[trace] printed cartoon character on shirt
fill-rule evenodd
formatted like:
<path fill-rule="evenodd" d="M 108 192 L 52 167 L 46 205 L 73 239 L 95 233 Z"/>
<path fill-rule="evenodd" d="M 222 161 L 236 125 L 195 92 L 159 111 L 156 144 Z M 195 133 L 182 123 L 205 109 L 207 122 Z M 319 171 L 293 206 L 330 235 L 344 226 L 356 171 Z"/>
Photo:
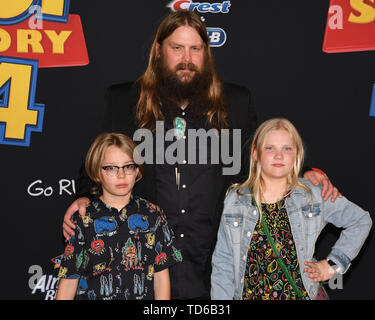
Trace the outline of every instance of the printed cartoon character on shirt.
<path fill-rule="evenodd" d="M 146 206 L 148 209 L 150 213 L 158 212 L 162 211 L 161 210 L 159 206 L 147 201 L 143 199 L 142 199 L 146 204 Z"/>
<path fill-rule="evenodd" d="M 121 210 L 120 217 L 119 215 L 120 220 L 124 222 L 125 220 L 126 222 L 127 216 L 127 210 L 128 209 L 124 208 Z"/>
<path fill-rule="evenodd" d="M 140 232 L 148 232 L 149 224 L 148 218 L 146 215 L 136 214 L 132 214 L 128 219 L 128 224 L 129 230 L 131 234 L 137 234 Z"/>
<path fill-rule="evenodd" d="M 161 221 L 161 217 L 159 216 L 156 220 L 155 224 L 149 231 L 145 236 L 146 240 L 145 246 L 149 249 L 153 249 L 156 239 L 156 232 L 159 226 Z"/>
<path fill-rule="evenodd" d="M 117 232 L 117 223 L 114 217 L 110 217 L 106 216 L 107 217 L 101 217 L 100 219 L 96 219 L 94 222 L 95 233 L 96 232 L 98 236 L 112 236 L 116 234 Z"/>
<path fill-rule="evenodd" d="M 159 242 L 157 242 L 155 249 L 158 254 L 155 259 L 155 263 L 158 265 L 162 265 L 167 261 L 167 257 L 165 252 L 162 252 L 163 245 Z"/>
<path fill-rule="evenodd" d="M 86 212 L 86 215 L 82 216 L 78 216 L 82 219 L 83 226 L 86 228 L 88 228 L 90 223 L 93 223 L 93 219 L 92 221 L 90 212 Z"/>
<path fill-rule="evenodd" d="M 137 249 L 131 238 L 129 237 L 127 241 L 122 249 L 122 255 L 123 259 L 121 263 L 121 264 L 125 266 L 125 271 L 127 271 L 131 269 L 139 269 L 143 270 L 142 263 L 141 248 L 141 244 L 138 240 L 138 247 Z"/>
<path fill-rule="evenodd" d="M 82 267 L 84 270 L 87 266 L 89 261 L 89 256 L 86 250 L 84 248 L 78 255 L 76 259 L 76 269 L 78 270 Z"/>
<path fill-rule="evenodd" d="M 64 252 L 64 256 L 63 256 L 65 260 L 69 260 L 72 259 L 74 251 L 74 247 L 70 244 L 68 244 L 65 249 Z"/>

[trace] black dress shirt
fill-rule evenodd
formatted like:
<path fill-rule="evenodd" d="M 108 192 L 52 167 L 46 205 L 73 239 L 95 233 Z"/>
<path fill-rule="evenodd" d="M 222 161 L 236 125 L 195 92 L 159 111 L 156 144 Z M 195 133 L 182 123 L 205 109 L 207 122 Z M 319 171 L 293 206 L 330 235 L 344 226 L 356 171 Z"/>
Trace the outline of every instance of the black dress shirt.
<path fill-rule="evenodd" d="M 185 131 L 183 136 L 179 138 L 185 147 L 185 157 L 175 164 L 156 164 L 155 169 L 157 203 L 162 207 L 176 236 L 176 244 L 181 251 L 184 258 L 184 262 L 170 269 L 172 291 L 172 297 L 184 299 L 184 298 L 209 297 L 209 271 L 212 242 L 215 237 L 215 220 L 219 218 L 216 208 L 216 204 L 224 185 L 221 165 L 217 163 L 220 159 L 211 159 L 211 148 L 213 143 L 210 138 L 206 140 L 202 139 L 203 143 L 207 142 L 207 149 L 201 160 L 208 163 L 200 163 L 200 157 L 199 139 L 194 139 L 194 135 L 189 137 L 189 130 L 210 129 L 205 126 L 205 121 L 194 120 L 190 115 L 191 106 L 187 106 L 177 117 L 186 121 Z M 174 128 L 173 119 L 165 118 L 164 127 L 166 132 Z M 177 140 L 176 136 L 173 141 L 166 141 L 164 146 L 166 151 Z M 195 159 L 191 159 L 192 149 L 195 145 Z"/>

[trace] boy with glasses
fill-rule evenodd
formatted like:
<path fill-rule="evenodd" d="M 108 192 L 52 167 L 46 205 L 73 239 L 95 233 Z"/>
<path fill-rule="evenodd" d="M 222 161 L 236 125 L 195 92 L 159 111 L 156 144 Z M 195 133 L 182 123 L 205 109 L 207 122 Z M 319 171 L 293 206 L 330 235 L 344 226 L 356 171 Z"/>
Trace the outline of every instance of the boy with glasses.
<path fill-rule="evenodd" d="M 135 149 L 135 144 L 129 137 L 118 133 L 105 133 L 98 136 L 88 151 L 85 164 L 87 173 L 96 184 L 91 191 L 96 197 L 87 208 L 85 216 L 80 216 L 77 211 L 72 217 L 77 223 L 77 235 L 71 237 L 64 251 L 59 272 L 60 281 L 56 299 L 92 299 L 110 300 L 133 299 L 170 299 L 170 282 L 168 268 L 177 261 L 181 261 L 181 256 L 176 248 L 172 245 L 174 238 L 173 232 L 168 226 L 165 215 L 159 207 L 143 199 L 132 194 L 133 187 L 142 177 L 142 168 L 134 163 L 133 156 Z"/>

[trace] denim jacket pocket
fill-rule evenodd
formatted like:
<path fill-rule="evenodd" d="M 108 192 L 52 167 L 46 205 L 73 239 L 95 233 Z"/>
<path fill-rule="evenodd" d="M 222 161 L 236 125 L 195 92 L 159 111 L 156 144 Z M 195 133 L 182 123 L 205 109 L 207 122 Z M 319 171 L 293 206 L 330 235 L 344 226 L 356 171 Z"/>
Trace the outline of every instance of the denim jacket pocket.
<path fill-rule="evenodd" d="M 233 244 L 239 244 L 241 241 L 241 233 L 243 222 L 243 215 L 239 213 L 237 214 L 228 214 L 224 213 L 224 220 L 227 230 L 229 230 L 230 239 Z"/>
<path fill-rule="evenodd" d="M 307 234 L 314 234 L 319 232 L 320 231 L 321 221 L 321 207 L 319 203 L 312 203 L 314 204 L 309 204 L 302 207 L 301 209 L 304 223 L 305 223 L 305 229 Z"/>

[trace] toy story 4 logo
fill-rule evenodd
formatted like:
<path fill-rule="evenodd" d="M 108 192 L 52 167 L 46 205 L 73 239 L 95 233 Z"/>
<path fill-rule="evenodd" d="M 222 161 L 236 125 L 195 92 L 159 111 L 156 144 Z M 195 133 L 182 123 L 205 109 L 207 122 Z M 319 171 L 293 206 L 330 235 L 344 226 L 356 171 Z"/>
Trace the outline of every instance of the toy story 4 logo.
<path fill-rule="evenodd" d="M 45 105 L 35 102 L 38 68 L 44 68 L 87 65 L 89 62 L 85 40 L 79 15 L 69 15 L 70 0 L 0 0 L 0 144 L 30 147 L 31 132 L 42 132 Z"/>
<path fill-rule="evenodd" d="M 329 9 L 323 46 L 323 51 L 329 53 L 351 52 L 362 51 L 375 50 L 375 0 L 331 0 Z M 372 95 L 369 115 L 375 118 L 375 83 L 372 89 Z"/>

